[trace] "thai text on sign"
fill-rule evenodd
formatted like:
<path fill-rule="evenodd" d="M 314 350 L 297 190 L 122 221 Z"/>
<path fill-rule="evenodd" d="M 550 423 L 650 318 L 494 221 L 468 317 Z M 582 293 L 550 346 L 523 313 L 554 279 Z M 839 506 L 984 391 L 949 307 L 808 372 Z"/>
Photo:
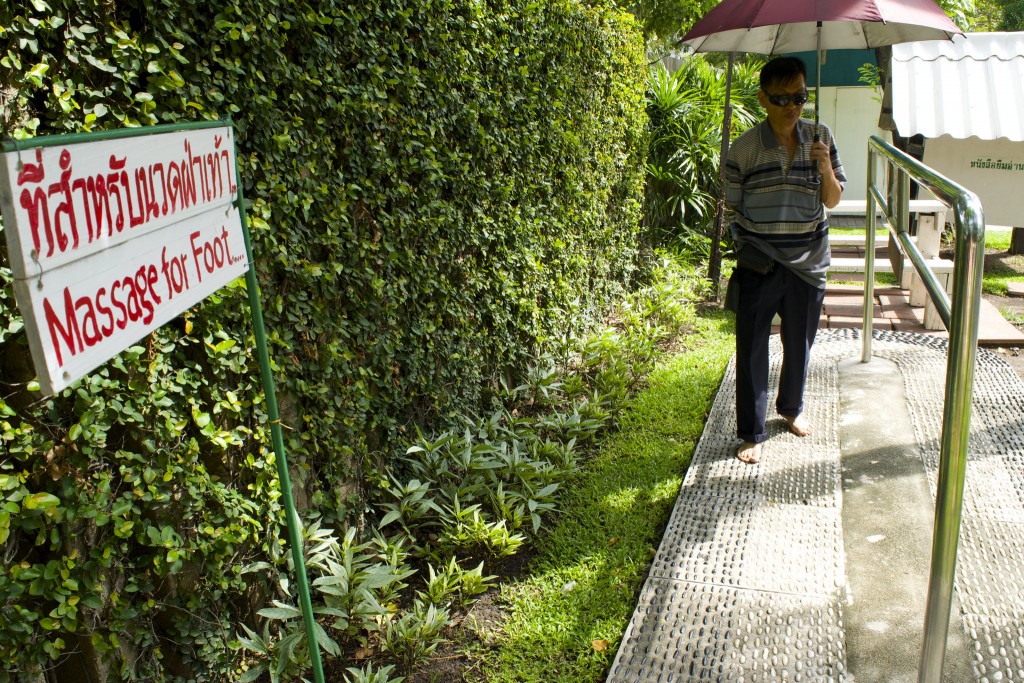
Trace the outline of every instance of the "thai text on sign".
<path fill-rule="evenodd" d="M 242 274 L 249 268 L 236 198 L 234 146 L 230 127 L 221 126 L 143 136 L 32 147 L 5 152 L 0 167 L 0 198 L 18 304 L 24 319 L 42 390 L 49 394 L 64 387 Z"/>

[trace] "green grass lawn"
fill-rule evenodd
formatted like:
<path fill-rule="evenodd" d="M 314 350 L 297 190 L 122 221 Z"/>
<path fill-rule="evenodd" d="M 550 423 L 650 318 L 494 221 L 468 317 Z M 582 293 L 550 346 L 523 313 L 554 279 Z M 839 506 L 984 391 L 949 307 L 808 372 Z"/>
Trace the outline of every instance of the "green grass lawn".
<path fill-rule="evenodd" d="M 619 429 L 598 447 L 598 454 L 582 468 L 562 502 L 561 515 L 553 529 L 540 541 L 527 578 L 503 587 L 502 598 L 509 612 L 496 648 L 484 656 L 483 669 L 488 683 L 583 683 L 603 681 L 635 606 L 641 586 L 663 532 L 734 346 L 733 316 L 718 310 L 699 318 L 695 332 L 683 338 L 685 349 L 663 360 L 620 420 Z"/>

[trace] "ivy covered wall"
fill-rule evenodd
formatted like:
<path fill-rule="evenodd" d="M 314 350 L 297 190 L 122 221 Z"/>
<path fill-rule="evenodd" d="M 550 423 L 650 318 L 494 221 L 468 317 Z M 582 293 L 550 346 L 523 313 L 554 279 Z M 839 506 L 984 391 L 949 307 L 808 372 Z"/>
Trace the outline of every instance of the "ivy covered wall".
<path fill-rule="evenodd" d="M 286 450 L 300 486 L 300 503 L 341 527 L 361 520 L 377 462 L 394 456 L 397 440 L 485 406 L 503 377 L 512 381 L 545 340 L 587 323 L 636 275 L 643 164 L 645 73 L 641 39 L 632 18 L 604 2 L 504 0 L 384 0 L 355 4 L 324 0 L 14 0 L 0 7 L 0 98 L 3 134 L 17 137 L 232 117 L 286 431 Z M 71 661 L 107 662 L 111 676 L 125 680 L 223 680 L 235 659 L 227 644 L 270 588 L 259 563 L 283 563 L 275 476 L 243 285 L 239 282 L 162 328 L 55 398 L 40 398 L 14 298 L 4 245 L 0 248 L 0 676 L 36 677 L 41 670 Z"/>

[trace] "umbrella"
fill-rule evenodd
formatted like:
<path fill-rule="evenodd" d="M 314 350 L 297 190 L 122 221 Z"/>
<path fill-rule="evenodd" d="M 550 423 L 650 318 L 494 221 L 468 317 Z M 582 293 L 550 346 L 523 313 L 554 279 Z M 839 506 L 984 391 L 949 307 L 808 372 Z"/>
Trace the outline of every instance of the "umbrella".
<path fill-rule="evenodd" d="M 814 50 L 816 55 L 815 130 L 819 122 L 821 49 L 867 49 L 914 41 L 948 39 L 963 33 L 932 0 L 725 0 L 714 7 L 687 32 L 679 42 L 699 52 L 729 52 L 725 114 L 720 166 L 723 172 L 728 149 L 731 108 L 729 103 L 734 52 L 746 52 L 771 55 Z M 722 232 L 723 202 L 720 196 L 716 217 L 709 276 L 717 293 L 719 265 L 718 246 Z M 720 171 L 720 186 L 725 184 Z"/>
<path fill-rule="evenodd" d="M 698 52 L 749 52 L 770 55 L 816 50 L 816 88 L 820 88 L 820 53 L 822 49 L 870 49 L 899 43 L 952 38 L 962 32 L 933 0 L 724 0 L 705 15 L 680 41 Z M 814 122 L 818 123 L 818 99 L 816 91 Z"/>

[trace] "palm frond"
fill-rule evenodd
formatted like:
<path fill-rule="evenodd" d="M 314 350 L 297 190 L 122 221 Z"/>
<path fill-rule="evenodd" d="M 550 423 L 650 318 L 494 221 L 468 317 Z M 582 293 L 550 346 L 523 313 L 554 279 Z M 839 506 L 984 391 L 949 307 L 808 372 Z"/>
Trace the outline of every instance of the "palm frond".
<path fill-rule="evenodd" d="M 645 194 L 644 221 L 655 244 L 677 242 L 682 234 L 703 232 L 713 211 L 719 190 L 718 173 L 726 89 L 726 68 L 702 55 L 693 55 L 685 60 L 675 72 L 669 72 L 662 64 L 651 70 L 648 98 L 648 108 L 651 130 L 647 168 L 648 184 Z M 741 61 L 735 66 L 731 99 L 733 111 L 732 132 L 734 136 L 754 125 L 764 115 L 757 100 L 758 80 L 761 61 Z"/>

